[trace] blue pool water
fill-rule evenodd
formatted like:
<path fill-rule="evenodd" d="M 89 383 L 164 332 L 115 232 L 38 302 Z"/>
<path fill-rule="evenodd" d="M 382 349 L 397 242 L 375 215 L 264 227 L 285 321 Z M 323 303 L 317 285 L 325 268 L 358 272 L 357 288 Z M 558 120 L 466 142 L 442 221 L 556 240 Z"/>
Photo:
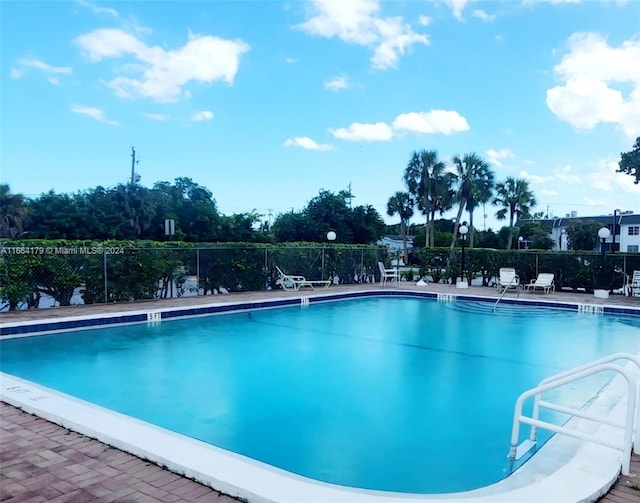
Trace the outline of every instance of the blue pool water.
<path fill-rule="evenodd" d="M 504 477 L 514 403 L 518 395 L 547 376 L 614 352 L 640 352 L 640 317 L 584 316 L 571 311 L 505 305 L 492 313 L 490 304 L 461 302 L 443 304 L 429 299 L 375 297 L 363 299 L 313 304 L 308 308 L 284 308 L 74 332 L 0 341 L 0 369 L 6 372 L 307 477 L 353 487 L 417 493 L 436 493 L 468 490 L 493 483 Z M 606 375 L 580 386 L 568 386 L 565 403 L 580 406 L 606 382 Z"/>

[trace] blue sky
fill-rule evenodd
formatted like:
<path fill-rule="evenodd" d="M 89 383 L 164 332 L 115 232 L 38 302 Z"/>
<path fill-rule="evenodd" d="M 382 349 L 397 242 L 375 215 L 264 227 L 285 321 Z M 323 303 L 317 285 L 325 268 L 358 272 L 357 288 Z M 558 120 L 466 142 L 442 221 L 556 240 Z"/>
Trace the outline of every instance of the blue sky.
<path fill-rule="evenodd" d="M 185 176 L 210 189 L 224 214 L 256 210 L 264 215 L 300 209 L 323 188 L 336 192 L 351 186 L 355 204 L 372 204 L 386 218 L 386 202 L 395 191 L 404 189 L 401 175 L 414 149 L 435 149 L 445 162 L 457 154 L 475 151 L 492 163 L 498 182 L 509 176 L 529 179 L 540 209 L 561 217 L 573 210 L 579 215 L 610 214 L 615 208 L 640 212 L 640 188 L 629 175 L 615 173 L 621 151 L 629 151 L 640 132 L 640 3 L 634 0 L 430 0 L 394 1 L 356 0 L 272 1 L 98 2 L 72 0 L 56 2 L 6 1 L 1 3 L 2 182 L 31 197 L 47 191 L 70 192 L 128 182 L 133 145 L 141 162 L 136 169 L 144 186 Z M 496 229 L 495 208 L 488 207 L 486 225 Z M 481 210 L 474 219 L 481 229 L 484 224 Z"/>

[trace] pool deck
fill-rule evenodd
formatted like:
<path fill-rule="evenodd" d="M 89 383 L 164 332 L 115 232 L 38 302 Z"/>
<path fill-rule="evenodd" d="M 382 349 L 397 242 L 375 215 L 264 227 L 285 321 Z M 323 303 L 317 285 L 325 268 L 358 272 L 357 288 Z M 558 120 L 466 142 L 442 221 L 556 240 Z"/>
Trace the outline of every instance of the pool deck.
<path fill-rule="evenodd" d="M 415 291 L 464 295 L 498 299 L 498 293 L 494 287 L 471 286 L 467 289 L 457 289 L 455 285 L 430 283 L 425 286 L 417 286 L 412 282 L 400 282 L 398 286 L 392 283 L 382 288 L 378 284 L 346 285 L 332 286 L 327 290 L 318 290 L 304 289 L 296 292 L 279 290 L 254 292 L 248 292 L 157 300 L 150 300 L 126 303 L 118 303 L 71 306 L 0 313 L 0 323 L 41 320 L 132 311 L 153 310 L 171 307 L 184 307 L 204 305 L 216 303 L 233 303 L 291 297 L 318 296 L 334 293 L 342 293 L 373 290 L 377 289 L 395 291 Z M 640 297 L 631 297 L 615 294 L 606 299 L 595 298 L 592 294 L 562 291 L 545 294 L 539 290 L 535 292 L 522 292 L 518 295 L 515 291 L 510 290 L 504 295 L 504 299 L 518 299 L 526 300 L 560 302 L 640 308 Z"/>
<path fill-rule="evenodd" d="M 141 459 L 22 411 L 5 403 L 0 403 L 0 501 L 4 503 L 41 502 L 90 502 L 105 501 L 128 502 L 208 502 L 231 503 L 237 500 Z M 25 311 L 0 314 L 0 322 L 27 321 L 171 307 L 223 303 L 249 302 L 260 299 L 324 295 L 327 290 L 299 292 L 252 292 L 213 296 L 149 301 L 123 304 L 76 306 Z M 615 295 L 607 299 L 598 299 L 589 294 L 557 292 L 547 295 L 540 293 L 521 293 L 519 298 L 537 300 L 640 308 L 640 298 Z M 599 501 L 613 503 L 640 503 L 640 456 L 633 456 L 630 477 L 621 477 L 612 489 Z M 451 285 L 431 284 L 419 287 L 412 283 L 402 283 L 398 286 L 390 285 L 386 289 L 481 296 L 497 298 L 496 289 L 487 287 L 472 287 L 467 290 L 460 290 Z M 378 285 L 332 286 L 329 293 L 377 289 Z M 516 298 L 515 292 L 508 292 L 504 298 Z"/>

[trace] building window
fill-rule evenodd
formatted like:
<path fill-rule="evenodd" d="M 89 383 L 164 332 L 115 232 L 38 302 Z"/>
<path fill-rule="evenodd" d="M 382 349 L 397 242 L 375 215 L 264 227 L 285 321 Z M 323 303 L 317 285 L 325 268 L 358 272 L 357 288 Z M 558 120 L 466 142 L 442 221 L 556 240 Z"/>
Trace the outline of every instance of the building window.
<path fill-rule="evenodd" d="M 636 235 L 640 235 L 640 226 L 630 226 L 628 229 L 628 234 L 629 236 Z"/>
<path fill-rule="evenodd" d="M 630 253 L 637 253 L 640 251 L 639 249 L 639 245 L 627 245 L 627 252 Z"/>

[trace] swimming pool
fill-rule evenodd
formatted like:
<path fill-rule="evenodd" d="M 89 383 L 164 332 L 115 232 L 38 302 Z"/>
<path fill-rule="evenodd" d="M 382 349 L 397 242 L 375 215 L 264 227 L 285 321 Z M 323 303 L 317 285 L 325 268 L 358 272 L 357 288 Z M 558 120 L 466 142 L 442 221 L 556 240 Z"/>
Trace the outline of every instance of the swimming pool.
<path fill-rule="evenodd" d="M 373 298 L 314 304 L 309 309 L 289 308 L 131 326 L 1 341 L 1 370 L 296 473 L 320 480 L 355 487 L 417 493 L 457 492 L 490 484 L 503 476 L 514 402 L 519 393 L 553 373 L 617 351 L 640 351 L 637 335 L 640 319 L 629 317 L 586 317 L 570 311 L 504 306 L 495 314 L 489 305 L 464 302 L 445 304 L 425 299 Z M 603 384 L 570 389 L 570 399 L 580 406 Z"/>

